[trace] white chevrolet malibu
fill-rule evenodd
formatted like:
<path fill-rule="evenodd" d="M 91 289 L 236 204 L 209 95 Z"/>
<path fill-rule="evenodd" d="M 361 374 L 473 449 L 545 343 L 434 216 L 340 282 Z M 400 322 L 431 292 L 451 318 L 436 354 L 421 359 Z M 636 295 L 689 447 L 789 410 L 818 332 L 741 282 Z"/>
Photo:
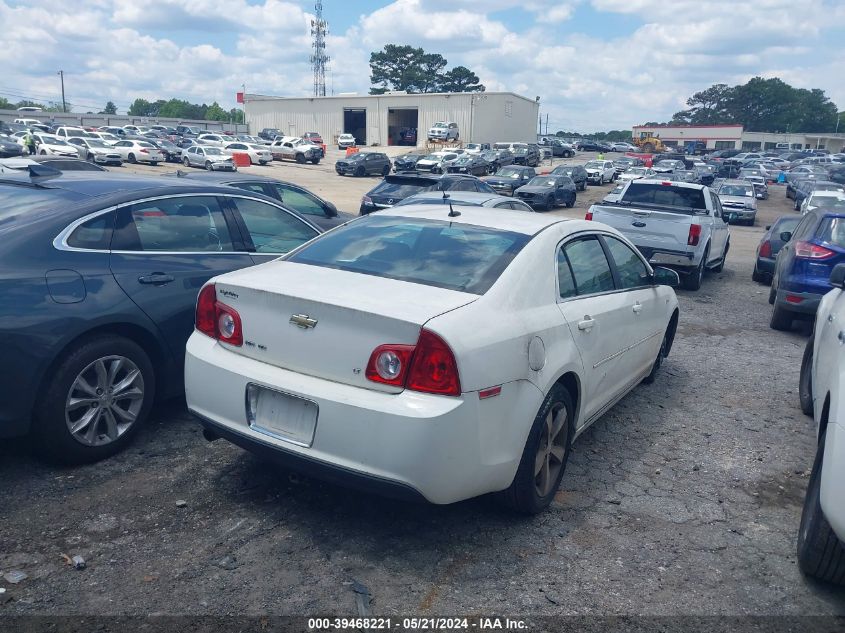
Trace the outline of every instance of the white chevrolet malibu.
<path fill-rule="evenodd" d="M 802 363 L 799 389 L 802 411 L 814 416 L 818 431 L 818 444 L 805 498 L 798 538 L 797 554 L 800 567 L 807 574 L 835 584 L 845 585 L 845 364 L 842 359 L 845 337 L 845 264 L 838 264 L 830 274 L 830 284 L 834 288 L 823 297 L 817 312 L 813 336 L 808 342 Z"/>
<path fill-rule="evenodd" d="M 212 279 L 199 293 L 195 330 L 187 345 L 185 378 L 188 408 L 202 421 L 207 439 L 225 438 L 249 450 L 274 457 L 292 468 L 345 484 L 445 504 L 496 491 L 510 507 L 532 514 L 549 505 L 563 476 L 572 441 L 638 383 L 653 380 L 663 358 L 669 353 L 678 321 L 677 275 L 668 269 L 653 269 L 620 233 L 602 224 L 539 214 L 442 205 L 408 205 L 363 217 L 318 237 L 278 260 Z"/>

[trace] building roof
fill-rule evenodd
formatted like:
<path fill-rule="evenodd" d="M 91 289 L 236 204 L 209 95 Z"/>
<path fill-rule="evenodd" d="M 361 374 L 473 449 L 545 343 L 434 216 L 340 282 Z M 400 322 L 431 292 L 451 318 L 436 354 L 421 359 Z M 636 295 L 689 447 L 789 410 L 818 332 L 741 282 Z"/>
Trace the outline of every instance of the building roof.
<path fill-rule="evenodd" d="M 305 95 L 299 96 L 279 96 L 248 93 L 244 95 L 244 101 L 300 100 L 348 100 L 389 98 L 394 99 L 413 99 L 418 100 L 422 98 L 426 99 L 436 97 L 440 98 L 480 96 L 508 96 L 524 100 L 535 104 L 536 100 L 511 92 L 463 92 L 441 93 L 406 93 L 397 91 L 380 94 L 341 94 L 317 97 Z"/>

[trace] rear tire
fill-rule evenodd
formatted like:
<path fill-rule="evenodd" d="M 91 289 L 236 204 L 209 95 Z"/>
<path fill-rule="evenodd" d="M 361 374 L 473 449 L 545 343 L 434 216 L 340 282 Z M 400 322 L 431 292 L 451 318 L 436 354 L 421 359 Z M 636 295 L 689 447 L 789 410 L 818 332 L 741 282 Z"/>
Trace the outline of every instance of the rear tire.
<path fill-rule="evenodd" d="M 555 384 L 543 402 L 530 429 L 520 463 L 510 487 L 498 494 L 502 504 L 520 513 L 527 514 L 536 514 L 545 509 L 553 500 L 563 476 L 570 452 L 574 425 L 574 408 L 569 392 L 561 385 Z"/>
<path fill-rule="evenodd" d="M 728 241 L 725 246 L 724 253 L 723 251 L 723 256 L 718 266 L 712 268 L 713 272 L 719 273 L 723 272 L 726 260 L 730 247 L 730 242 Z"/>
<path fill-rule="evenodd" d="M 758 271 L 755 264 L 755 267 L 752 273 L 752 281 L 765 284 L 770 282 L 769 278 L 765 274 Z"/>
<path fill-rule="evenodd" d="M 390 167 L 388 166 L 384 166 L 381 172 L 381 174 L 384 178 L 385 177 L 390 174 Z"/>
<path fill-rule="evenodd" d="M 297 154 L 295 157 L 295 161 L 300 164 L 304 164 L 306 161 L 305 156 L 302 154 Z"/>
<path fill-rule="evenodd" d="M 32 435 L 37 452 L 52 461 L 65 464 L 79 464 L 97 461 L 113 455 L 124 448 L 147 419 L 155 397 L 155 374 L 148 356 L 141 347 L 129 339 L 112 335 L 106 335 L 82 342 L 67 352 L 46 380 L 34 412 Z M 67 405 L 72 391 L 93 363 L 108 356 L 126 359 L 135 365 L 141 379 L 130 384 L 134 390 L 139 388 L 141 403 L 133 422 L 112 441 L 96 445 L 85 444 L 73 435 L 69 427 Z M 103 431 L 104 418 L 99 418 L 92 423 L 99 425 L 95 430 Z M 102 439 L 102 435 L 98 433 L 97 440 Z"/>
<path fill-rule="evenodd" d="M 134 154 L 135 153 L 129 153 L 128 158 L 129 162 L 133 164 L 137 164 L 137 160 Z"/>
<path fill-rule="evenodd" d="M 772 314 L 770 320 L 770 327 L 775 330 L 782 331 L 790 331 L 792 327 L 793 317 L 791 313 L 780 306 L 776 304 L 773 307 Z"/>
<path fill-rule="evenodd" d="M 190 167 L 190 162 L 188 158 L 186 156 L 184 159 L 183 157 L 182 163 L 183 163 L 185 167 Z"/>
<path fill-rule="evenodd" d="M 827 582 L 840 585 L 845 584 L 845 547 L 833 531 L 823 513 L 820 502 L 820 485 L 825 442 L 825 435 L 821 435 L 804 502 L 797 543 L 797 556 L 800 569 L 806 574 Z"/>
<path fill-rule="evenodd" d="M 686 275 L 682 279 L 682 287 L 685 289 L 695 291 L 699 290 L 702 284 L 705 266 L 705 262 L 709 254 L 709 251 L 705 251 L 704 255 L 703 255 L 698 267 L 691 273 Z"/>
<path fill-rule="evenodd" d="M 802 359 L 799 381 L 799 396 L 800 406 L 803 413 L 812 417 L 814 412 L 812 390 L 812 367 L 814 347 L 814 337 L 811 337 L 806 344 Z"/>

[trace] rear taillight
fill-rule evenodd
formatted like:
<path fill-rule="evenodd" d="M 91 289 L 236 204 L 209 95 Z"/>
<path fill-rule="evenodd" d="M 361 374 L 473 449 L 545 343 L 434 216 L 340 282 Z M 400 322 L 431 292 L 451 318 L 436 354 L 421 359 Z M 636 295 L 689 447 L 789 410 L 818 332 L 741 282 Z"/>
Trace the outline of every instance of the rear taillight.
<path fill-rule="evenodd" d="M 819 259 L 826 259 L 835 255 L 835 252 L 827 248 L 808 242 L 800 241 L 795 244 L 795 257 L 805 258 L 818 260 Z"/>
<path fill-rule="evenodd" d="M 143 149 L 143 148 L 139 150 L 141 154 L 142 153 L 147 154 L 149 153 L 147 149 Z"/>
<path fill-rule="evenodd" d="M 688 238 L 688 245 L 693 246 L 698 246 L 701 234 L 701 225 L 696 224 L 692 224 L 689 229 Z"/>
<path fill-rule="evenodd" d="M 395 344 L 382 345 L 376 348 L 371 355 L 366 370 L 366 377 L 373 382 L 403 387 L 411 390 L 442 395 L 457 396 L 461 394 L 461 389 L 456 359 L 450 347 L 438 336 L 430 331 L 422 329 L 416 346 Z"/>
<path fill-rule="evenodd" d="M 238 311 L 216 300 L 216 288 L 214 283 L 206 286 L 200 291 L 197 302 L 195 316 L 195 326 L 196 330 L 210 337 L 234 346 L 241 346 L 243 342 L 242 323 Z"/>
<path fill-rule="evenodd" d="M 593 215 L 592 211 L 587 211 L 585 215 L 585 220 L 588 221 L 592 221 L 593 219 Z"/>
<path fill-rule="evenodd" d="M 762 257 L 771 258 L 772 254 L 772 249 L 770 241 L 766 240 L 761 245 L 759 251 L 759 256 Z"/>
<path fill-rule="evenodd" d="M 373 206 L 373 204 L 372 199 L 368 196 L 363 196 L 362 199 L 362 205 L 367 206 Z"/>

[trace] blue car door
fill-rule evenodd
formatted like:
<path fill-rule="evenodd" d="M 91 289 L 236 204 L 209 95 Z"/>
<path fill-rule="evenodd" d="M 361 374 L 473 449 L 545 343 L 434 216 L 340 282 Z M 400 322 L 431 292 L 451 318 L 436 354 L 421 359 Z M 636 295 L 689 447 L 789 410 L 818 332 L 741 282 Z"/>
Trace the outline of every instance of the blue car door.
<path fill-rule="evenodd" d="M 253 260 L 246 251 L 236 224 L 224 213 L 218 198 L 212 195 L 172 195 L 125 205 L 118 209 L 110 257 L 111 272 L 122 289 L 157 326 L 179 366 L 183 362 L 185 344 L 193 329 L 195 304 L 199 290 L 211 277 L 254 264 Z"/>

